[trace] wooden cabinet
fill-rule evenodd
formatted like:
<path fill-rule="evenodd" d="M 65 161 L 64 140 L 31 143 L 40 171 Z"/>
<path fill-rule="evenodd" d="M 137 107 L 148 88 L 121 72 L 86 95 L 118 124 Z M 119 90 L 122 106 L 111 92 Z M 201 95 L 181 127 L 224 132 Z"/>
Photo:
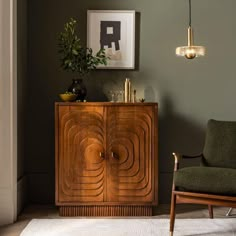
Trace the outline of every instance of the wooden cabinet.
<path fill-rule="evenodd" d="M 152 209 L 157 203 L 158 199 L 157 146 L 157 103 L 108 103 L 55 103 L 56 135 L 56 203 L 59 207 L 60 215 L 67 216 L 105 216 L 152 215 Z"/>

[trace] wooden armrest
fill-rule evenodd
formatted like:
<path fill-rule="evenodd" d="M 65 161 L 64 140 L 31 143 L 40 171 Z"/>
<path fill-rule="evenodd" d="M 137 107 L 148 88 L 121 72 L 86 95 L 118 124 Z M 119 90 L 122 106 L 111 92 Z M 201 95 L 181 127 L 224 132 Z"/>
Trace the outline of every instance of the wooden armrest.
<path fill-rule="evenodd" d="M 175 164 L 179 163 L 183 156 L 184 155 L 182 155 L 178 153 L 173 152 L 172 155 L 173 155 L 175 160 Z"/>
<path fill-rule="evenodd" d="M 177 153 L 172 153 L 172 155 L 173 155 L 175 159 L 175 163 L 174 170 L 175 171 L 179 169 L 179 163 L 181 159 L 189 159 L 202 157 L 202 153 L 197 155 L 190 156 L 188 155 L 184 155 Z"/>

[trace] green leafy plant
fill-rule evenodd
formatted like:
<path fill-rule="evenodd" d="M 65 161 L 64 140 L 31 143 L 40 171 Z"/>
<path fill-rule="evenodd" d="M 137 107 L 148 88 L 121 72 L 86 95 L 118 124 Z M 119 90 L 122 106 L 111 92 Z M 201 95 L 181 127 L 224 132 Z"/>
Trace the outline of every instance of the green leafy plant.
<path fill-rule="evenodd" d="M 91 70 L 96 68 L 99 64 L 107 65 L 107 60 L 109 59 L 105 54 L 105 49 L 100 49 L 94 56 L 92 48 L 82 47 L 80 39 L 77 34 L 76 30 L 77 22 L 75 19 L 71 18 L 64 26 L 64 31 L 60 33 L 58 46 L 59 50 L 59 54 L 61 55 L 61 67 L 66 71 L 74 72 L 78 72 L 82 76 L 87 73 Z"/>

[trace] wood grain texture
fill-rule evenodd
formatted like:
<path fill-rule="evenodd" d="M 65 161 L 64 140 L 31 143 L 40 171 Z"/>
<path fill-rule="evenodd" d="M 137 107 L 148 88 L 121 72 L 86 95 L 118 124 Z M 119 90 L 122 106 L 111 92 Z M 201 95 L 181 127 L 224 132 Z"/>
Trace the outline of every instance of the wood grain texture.
<path fill-rule="evenodd" d="M 196 195 L 198 194 L 190 195 L 183 195 L 180 193 L 179 195 L 177 192 L 173 194 L 176 194 L 176 203 L 190 203 L 207 205 L 220 206 L 230 207 L 236 208 L 236 197 L 234 197 L 234 200 L 229 200 L 229 199 L 226 195 L 224 200 L 224 196 L 219 196 L 221 197 L 217 199 L 214 195 L 212 199 L 211 197 L 212 195 L 207 196 L 205 197 L 201 195 L 203 194 Z"/>
<path fill-rule="evenodd" d="M 153 103 L 144 104 L 104 103 L 56 103 L 55 107 L 56 131 L 56 203 L 60 208 L 61 215 L 92 215 L 96 216 L 103 215 L 150 215 L 150 209 L 157 204 L 158 198 L 157 134 L 157 104 Z"/>
<path fill-rule="evenodd" d="M 104 200 L 104 185 L 105 165 L 104 158 L 99 155 L 104 152 L 104 135 L 103 108 L 89 107 L 84 107 L 78 110 L 73 107 L 59 107 L 59 165 L 58 169 L 59 173 L 58 175 L 59 183 L 59 196 L 58 200 L 61 202 L 82 201 L 91 201 L 95 202 Z"/>
<path fill-rule="evenodd" d="M 138 107 L 134 106 L 132 107 L 121 106 L 117 107 L 108 107 L 107 124 L 107 128 L 108 132 L 107 137 L 108 141 L 107 150 L 107 155 L 109 159 L 109 163 L 107 166 L 107 185 L 108 189 L 107 194 L 108 201 L 118 201 L 133 202 L 137 201 L 150 202 L 153 200 L 154 190 L 154 183 L 151 175 L 154 170 L 154 162 L 151 148 L 152 146 L 152 107 L 147 107 L 144 111 L 143 107 Z"/>

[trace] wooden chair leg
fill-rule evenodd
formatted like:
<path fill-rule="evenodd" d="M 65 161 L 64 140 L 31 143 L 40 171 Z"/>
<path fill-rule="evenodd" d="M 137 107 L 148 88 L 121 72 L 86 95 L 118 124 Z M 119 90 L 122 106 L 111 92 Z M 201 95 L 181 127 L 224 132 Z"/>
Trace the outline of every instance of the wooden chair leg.
<path fill-rule="evenodd" d="M 209 218 L 213 219 L 213 206 L 212 205 L 208 205 L 209 217 Z"/>
<path fill-rule="evenodd" d="M 233 209 L 234 208 L 230 208 L 227 213 L 226 216 L 230 216 Z"/>
<path fill-rule="evenodd" d="M 170 236 L 173 236 L 174 226 L 175 220 L 175 216 L 176 200 L 176 196 L 173 192 L 172 195 L 171 202 L 170 217 Z"/>

